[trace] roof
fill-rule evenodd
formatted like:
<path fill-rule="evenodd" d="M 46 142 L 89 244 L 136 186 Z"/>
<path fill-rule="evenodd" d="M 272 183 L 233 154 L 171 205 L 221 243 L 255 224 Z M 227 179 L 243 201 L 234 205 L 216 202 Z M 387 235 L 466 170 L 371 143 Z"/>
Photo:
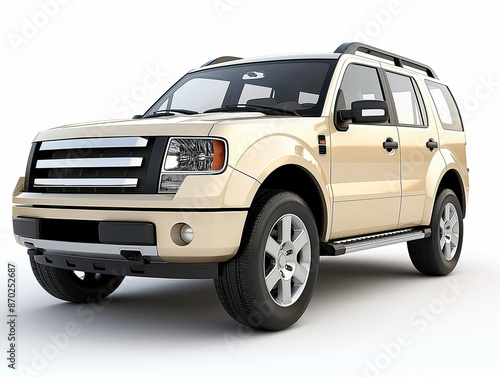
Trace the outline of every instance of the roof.
<path fill-rule="evenodd" d="M 310 54 L 297 54 L 269 56 L 245 59 L 232 56 L 224 56 L 211 60 L 199 68 L 193 71 L 197 71 L 209 68 L 222 66 L 273 61 L 293 60 L 306 59 L 338 59 L 341 55 L 346 54 L 354 55 L 358 52 L 363 53 L 365 57 L 377 59 L 383 59 L 399 67 L 415 69 L 432 78 L 438 79 L 436 73 L 428 66 L 418 62 L 384 50 L 358 42 L 343 43 L 336 49 L 334 53 Z"/>

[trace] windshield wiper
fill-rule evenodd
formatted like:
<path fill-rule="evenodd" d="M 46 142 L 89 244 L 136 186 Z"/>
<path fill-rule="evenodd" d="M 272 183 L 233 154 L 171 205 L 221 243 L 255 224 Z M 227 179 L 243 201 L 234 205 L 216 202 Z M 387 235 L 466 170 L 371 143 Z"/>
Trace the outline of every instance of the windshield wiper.
<path fill-rule="evenodd" d="M 142 118 L 147 118 L 165 116 L 172 116 L 176 114 L 174 113 L 178 113 L 187 115 L 191 115 L 198 114 L 198 112 L 190 110 L 182 109 L 170 109 L 166 110 L 162 110 L 156 111 L 152 114 L 145 116 Z"/>
<path fill-rule="evenodd" d="M 262 112 L 267 115 L 272 115 L 277 113 L 280 114 L 292 115 L 296 116 L 300 116 L 295 110 L 277 107 L 272 106 L 258 105 L 239 104 L 237 105 L 228 105 L 224 107 L 211 109 L 204 111 L 204 113 L 223 112 L 236 112 L 253 111 L 257 111 Z"/>

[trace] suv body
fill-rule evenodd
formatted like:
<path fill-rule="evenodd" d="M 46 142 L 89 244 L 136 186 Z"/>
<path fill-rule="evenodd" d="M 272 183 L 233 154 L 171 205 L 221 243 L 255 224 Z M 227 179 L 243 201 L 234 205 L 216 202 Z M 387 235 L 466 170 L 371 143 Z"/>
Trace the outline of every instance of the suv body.
<path fill-rule="evenodd" d="M 303 313 L 311 297 L 317 275 L 319 255 L 335 255 L 405 241 L 416 269 L 426 274 L 440 275 L 452 272 L 460 254 L 469 187 L 464 134 L 458 109 L 448 88 L 440 82 L 431 68 L 409 59 L 358 43 L 342 44 L 334 54 L 275 57 L 260 59 L 219 58 L 187 74 L 159 99 L 144 115 L 124 120 L 69 125 L 40 132 L 33 143 L 25 177 L 20 178 L 12 197 L 15 240 L 27 248 L 36 278 L 49 293 L 64 300 L 82 302 L 101 298 L 112 292 L 126 275 L 183 278 L 213 278 L 224 307 L 234 319 L 249 326 L 277 330 L 292 325 Z M 85 273 L 79 278 L 73 271 Z"/>

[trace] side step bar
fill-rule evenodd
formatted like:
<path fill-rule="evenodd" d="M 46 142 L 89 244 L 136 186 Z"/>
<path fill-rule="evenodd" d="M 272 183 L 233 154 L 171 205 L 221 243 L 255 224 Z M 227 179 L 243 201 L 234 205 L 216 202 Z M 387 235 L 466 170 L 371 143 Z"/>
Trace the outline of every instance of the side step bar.
<path fill-rule="evenodd" d="M 368 249 L 395 244 L 414 240 L 426 238 L 431 236 L 431 228 L 420 228 L 418 229 L 408 229 L 382 233 L 371 235 L 339 240 L 335 240 L 328 243 L 322 242 L 321 245 L 321 255 L 339 256 L 344 254 Z"/>

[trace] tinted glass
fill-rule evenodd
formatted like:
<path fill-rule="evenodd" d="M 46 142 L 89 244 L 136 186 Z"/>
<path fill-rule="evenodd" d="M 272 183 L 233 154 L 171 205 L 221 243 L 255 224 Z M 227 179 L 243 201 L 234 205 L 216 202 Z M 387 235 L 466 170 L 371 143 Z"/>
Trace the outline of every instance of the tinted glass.
<path fill-rule="evenodd" d="M 398 74 L 387 72 L 387 76 L 394 101 L 397 115 L 399 123 L 405 125 L 424 125 L 422 113 L 416 91 L 416 85 L 412 78 Z"/>
<path fill-rule="evenodd" d="M 380 81 L 377 70 L 375 68 L 352 64 L 346 70 L 340 89 L 337 110 L 347 109 L 347 110 L 351 109 L 352 102 L 363 100 L 384 100 L 384 98 Z"/>
<path fill-rule="evenodd" d="M 229 81 L 204 78 L 194 78 L 181 87 L 173 94 L 170 108 L 175 109 L 187 109 L 199 112 L 207 109 L 221 106 L 230 83 Z M 206 94 L 210 92 L 210 96 Z"/>
<path fill-rule="evenodd" d="M 426 84 L 430 92 L 438 113 L 443 128 L 456 131 L 463 131 L 463 127 L 458 108 L 447 86 L 426 80 Z"/>
<path fill-rule="evenodd" d="M 195 111 L 199 113 L 209 110 L 238 105 L 254 105 L 269 106 L 294 110 L 301 116 L 321 116 L 326 95 L 332 74 L 336 64 L 336 60 L 318 60 L 295 60 L 235 65 L 198 71 L 188 74 L 170 89 L 145 115 L 150 115 L 159 110 L 167 109 L 181 109 Z"/>
<path fill-rule="evenodd" d="M 246 104 L 253 99 L 257 99 L 264 98 L 262 99 L 273 98 L 274 91 L 269 87 L 250 84 L 245 84 L 244 86 L 238 102 L 240 104 Z"/>

